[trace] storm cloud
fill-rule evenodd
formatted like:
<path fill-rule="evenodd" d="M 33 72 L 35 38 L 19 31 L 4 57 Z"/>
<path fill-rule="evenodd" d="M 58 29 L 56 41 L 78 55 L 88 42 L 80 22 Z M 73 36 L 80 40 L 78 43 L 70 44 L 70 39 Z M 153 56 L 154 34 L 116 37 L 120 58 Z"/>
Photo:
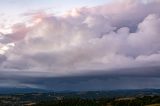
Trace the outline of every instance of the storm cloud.
<path fill-rule="evenodd" d="M 17 76 L 34 77 L 51 77 L 49 78 L 72 76 L 70 77 L 101 74 L 105 73 L 107 79 L 113 76 L 114 78 L 134 76 L 135 85 L 127 85 L 131 88 L 136 88 L 136 80 L 142 79 L 144 84 L 145 75 L 152 79 L 154 79 L 148 82 L 150 83 L 155 81 L 155 83 L 147 85 L 146 83 L 142 88 L 155 86 L 160 87 L 156 81 L 159 81 L 157 74 L 159 74 L 160 58 L 160 2 L 157 0 L 150 0 L 146 2 L 139 0 L 125 0 L 94 7 L 88 7 L 76 8 L 67 12 L 64 14 L 59 16 L 43 13 L 35 13 L 29 14 L 30 19 L 24 23 L 18 23 L 13 26 L 11 33 L 1 35 L 1 52 L 0 65 L 1 73 L 7 73 L 12 76 Z M 114 80 L 110 83 L 105 80 L 95 80 L 92 78 L 97 84 L 101 83 L 105 86 L 113 84 L 112 88 L 117 84 L 118 80 Z M 125 78 L 121 80 L 125 85 L 129 84 Z M 82 85 L 77 82 L 78 86 L 85 86 L 85 82 Z M 49 83 L 53 83 L 51 79 Z M 89 81 L 87 84 L 93 83 Z"/>

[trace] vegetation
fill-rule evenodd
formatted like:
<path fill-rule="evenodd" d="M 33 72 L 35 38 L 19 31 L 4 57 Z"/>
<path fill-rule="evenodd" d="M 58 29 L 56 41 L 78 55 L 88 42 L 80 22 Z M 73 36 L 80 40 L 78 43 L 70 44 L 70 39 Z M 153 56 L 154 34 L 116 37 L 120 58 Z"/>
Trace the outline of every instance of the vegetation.
<path fill-rule="evenodd" d="M 0 106 L 160 106 L 160 90 L 144 90 L 140 91 L 99 91 L 79 92 L 64 92 L 38 93 L 25 93 L 7 94 L 1 94 L 0 97 Z"/>
<path fill-rule="evenodd" d="M 59 100 L 47 101 L 43 101 L 39 102 L 36 106 L 160 106 L 159 104 L 154 104 L 156 103 L 160 103 L 160 96 L 143 96 L 145 97 L 140 97 L 132 98 L 134 97 L 128 98 L 117 98 L 109 99 L 105 98 L 101 99 L 82 99 L 78 98 L 66 99 Z M 152 104 L 154 105 L 149 105 Z"/>

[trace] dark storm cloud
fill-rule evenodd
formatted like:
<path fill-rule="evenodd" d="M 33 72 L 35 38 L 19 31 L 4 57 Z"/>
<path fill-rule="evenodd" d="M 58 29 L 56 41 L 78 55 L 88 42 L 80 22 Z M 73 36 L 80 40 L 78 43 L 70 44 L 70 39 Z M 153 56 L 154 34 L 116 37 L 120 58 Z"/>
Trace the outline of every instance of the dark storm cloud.
<path fill-rule="evenodd" d="M 114 70 L 116 74 L 111 73 L 105 74 L 98 74 L 77 76 L 56 77 L 41 75 L 44 73 L 42 73 L 38 76 L 35 77 L 34 73 L 31 74 L 33 75 L 29 75 L 22 73 L 14 71 L 10 72 L 7 73 L 7 71 L 1 72 L 0 82 L 2 82 L 0 85 L 0 86 L 13 87 L 22 87 L 41 88 L 45 89 L 58 91 L 71 90 L 81 90 L 85 91 L 90 90 L 99 90 L 128 89 L 132 89 L 151 88 L 160 88 L 160 83 L 159 85 L 160 78 L 159 73 L 160 67 L 148 67 L 144 68 L 140 68 L 126 69 L 122 69 L 127 72 L 129 71 L 132 73 L 120 73 L 123 71 L 119 70 Z M 154 73 L 151 75 L 148 74 L 148 73 L 144 73 L 146 72 L 147 71 Z M 138 71 L 143 72 L 145 72 L 140 74 L 137 74 Z"/>
<path fill-rule="evenodd" d="M 50 15 L 43 13 L 28 14 L 32 18 L 28 22 L 15 24 L 12 28 L 12 32 L 8 34 L 2 34 L 0 41 L 0 52 L 2 55 L 0 58 L 0 70 L 2 82 L 7 81 L 6 86 L 17 84 L 15 85 L 20 86 L 52 88 L 59 90 L 73 88 L 73 90 L 84 89 L 111 89 L 117 88 L 121 89 L 122 87 L 127 88 L 136 88 L 155 87 L 160 88 L 158 83 L 160 74 L 159 66 L 160 66 L 160 23 L 160 1 L 155 0 L 144 3 L 140 0 L 124 0 L 121 2 L 116 2 L 109 4 L 88 8 L 86 7 L 74 9 L 68 12 L 64 15 L 58 16 Z M 6 83 L 2 83 L 3 87 Z"/>

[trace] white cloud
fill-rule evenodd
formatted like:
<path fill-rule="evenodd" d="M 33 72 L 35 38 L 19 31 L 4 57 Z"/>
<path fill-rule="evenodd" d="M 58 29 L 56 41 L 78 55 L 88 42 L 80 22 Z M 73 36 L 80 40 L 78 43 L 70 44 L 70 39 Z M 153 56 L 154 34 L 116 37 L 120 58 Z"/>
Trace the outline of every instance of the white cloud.
<path fill-rule="evenodd" d="M 53 76 L 74 75 L 78 74 L 91 73 L 96 70 L 102 70 L 107 72 L 111 69 L 125 68 L 136 67 L 142 67 L 152 65 L 159 65 L 160 61 L 159 55 L 160 47 L 160 37 L 159 33 L 160 21 L 160 3 L 156 1 L 150 2 L 145 4 L 138 1 L 132 0 L 128 2 L 122 1 L 124 2 L 112 3 L 111 5 L 107 5 L 99 6 L 91 8 L 85 8 L 76 9 L 70 12 L 64 16 L 54 16 L 48 15 L 38 16 L 39 21 L 35 23 L 30 26 L 23 24 L 16 24 L 13 28 L 13 33 L 8 34 L 1 40 L 10 43 L 15 42 L 15 47 L 7 52 L 5 55 L 7 59 L 1 64 L 1 68 L 14 69 L 23 71 L 52 72 Z M 33 22 L 38 19 L 32 18 Z"/>

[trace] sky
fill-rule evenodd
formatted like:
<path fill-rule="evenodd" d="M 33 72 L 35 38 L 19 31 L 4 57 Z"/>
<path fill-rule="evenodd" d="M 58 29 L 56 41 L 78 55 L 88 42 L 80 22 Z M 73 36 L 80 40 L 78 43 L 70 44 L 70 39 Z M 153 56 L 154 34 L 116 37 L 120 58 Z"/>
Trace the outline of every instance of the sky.
<path fill-rule="evenodd" d="M 22 11 L 21 12 L 25 10 L 25 11 L 28 10 L 41 9 L 46 8 L 50 8 L 54 9 L 58 11 L 71 9 L 76 7 L 89 6 L 94 6 L 99 5 L 105 3 L 111 2 L 111 0 L 99 0 L 101 1 L 96 0 L 92 1 L 94 0 L 88 0 L 84 1 L 76 0 L 77 1 L 73 0 L 62 0 L 58 1 L 52 0 L 26 0 L 20 1 L 22 0 L 5 0 L 1 1 L 1 7 L 5 8 L 6 10 L 7 8 L 6 6 L 9 6 L 13 8 L 13 9 L 10 9 L 8 8 L 8 11 L 14 11 L 16 10 L 12 10 L 15 9 L 18 11 Z"/>
<path fill-rule="evenodd" d="M 0 87 L 36 88 L 47 89 L 52 89 L 57 91 L 70 90 L 105 90 L 128 89 L 160 88 L 160 29 L 160 0 L 80 0 L 61 0 L 57 1 L 51 0 L 2 0 L 0 3 Z"/>

